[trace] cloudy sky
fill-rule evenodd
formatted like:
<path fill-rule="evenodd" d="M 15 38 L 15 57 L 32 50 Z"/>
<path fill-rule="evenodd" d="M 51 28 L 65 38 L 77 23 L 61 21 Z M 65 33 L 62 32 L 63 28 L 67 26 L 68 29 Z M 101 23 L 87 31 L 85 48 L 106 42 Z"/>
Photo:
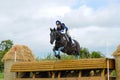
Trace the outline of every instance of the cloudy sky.
<path fill-rule="evenodd" d="M 60 20 L 66 24 L 69 27 L 71 35 L 74 39 L 78 40 L 81 46 L 81 47 L 85 47 L 89 49 L 91 51 L 95 50 L 96 51 L 100 51 L 105 55 L 111 58 L 111 54 L 120 43 L 120 21 L 120 0 L 0 0 L 0 41 L 8 39 L 12 39 L 15 44 L 23 44 L 29 46 L 32 50 L 35 56 L 44 57 L 49 53 L 52 53 L 52 49 L 53 45 L 50 45 L 49 40 L 49 32 L 50 34 L 49 28 L 52 27 L 56 27 L 55 22 L 56 20 Z"/>

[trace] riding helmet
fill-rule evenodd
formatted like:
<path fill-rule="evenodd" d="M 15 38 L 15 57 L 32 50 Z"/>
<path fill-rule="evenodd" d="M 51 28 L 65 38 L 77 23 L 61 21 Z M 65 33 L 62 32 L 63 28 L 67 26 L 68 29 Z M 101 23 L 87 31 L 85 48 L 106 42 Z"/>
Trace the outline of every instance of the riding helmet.
<path fill-rule="evenodd" d="M 61 21 L 57 20 L 56 23 L 56 25 L 61 25 Z"/>

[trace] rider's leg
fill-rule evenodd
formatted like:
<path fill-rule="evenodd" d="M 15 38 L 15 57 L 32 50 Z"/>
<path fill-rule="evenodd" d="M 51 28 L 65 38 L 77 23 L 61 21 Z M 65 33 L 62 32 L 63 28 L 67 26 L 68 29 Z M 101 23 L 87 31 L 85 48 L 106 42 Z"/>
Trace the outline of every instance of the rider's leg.
<path fill-rule="evenodd" d="M 70 36 L 69 37 L 69 42 L 72 43 L 72 40 Z"/>
<path fill-rule="evenodd" d="M 69 31 L 67 31 L 67 35 L 69 39 L 69 41 L 72 45 L 72 39 L 69 33 Z"/>
<path fill-rule="evenodd" d="M 69 43 L 69 38 L 67 34 L 65 34 L 65 37 Z"/>

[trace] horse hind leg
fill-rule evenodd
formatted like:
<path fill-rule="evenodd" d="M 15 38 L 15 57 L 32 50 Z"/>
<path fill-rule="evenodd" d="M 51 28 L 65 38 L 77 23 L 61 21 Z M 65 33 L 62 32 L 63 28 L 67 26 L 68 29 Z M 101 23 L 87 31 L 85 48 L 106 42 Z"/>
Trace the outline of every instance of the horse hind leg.
<path fill-rule="evenodd" d="M 75 50 L 74 55 L 74 59 L 76 60 L 77 59 L 77 55 Z"/>
<path fill-rule="evenodd" d="M 77 52 L 77 59 L 80 59 L 80 52 Z"/>
<path fill-rule="evenodd" d="M 74 59 L 80 59 L 80 52 L 76 52 L 74 56 Z M 76 55 L 76 53 L 77 53 L 77 54 Z"/>
<path fill-rule="evenodd" d="M 74 59 L 76 60 L 77 59 L 77 55 L 74 55 Z"/>
<path fill-rule="evenodd" d="M 80 52 L 78 52 L 78 59 L 80 59 Z"/>

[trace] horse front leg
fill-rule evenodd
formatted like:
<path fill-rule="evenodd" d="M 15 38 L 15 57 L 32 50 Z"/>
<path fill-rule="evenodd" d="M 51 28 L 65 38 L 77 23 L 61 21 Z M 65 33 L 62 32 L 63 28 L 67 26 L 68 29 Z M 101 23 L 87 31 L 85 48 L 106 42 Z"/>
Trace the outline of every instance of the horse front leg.
<path fill-rule="evenodd" d="M 57 57 L 57 55 L 55 47 L 53 48 L 54 56 Z"/>
<path fill-rule="evenodd" d="M 64 47 L 60 47 L 59 49 L 58 47 L 58 59 L 61 59 L 60 54 L 60 50 L 61 52 L 63 48 L 64 50 Z"/>

